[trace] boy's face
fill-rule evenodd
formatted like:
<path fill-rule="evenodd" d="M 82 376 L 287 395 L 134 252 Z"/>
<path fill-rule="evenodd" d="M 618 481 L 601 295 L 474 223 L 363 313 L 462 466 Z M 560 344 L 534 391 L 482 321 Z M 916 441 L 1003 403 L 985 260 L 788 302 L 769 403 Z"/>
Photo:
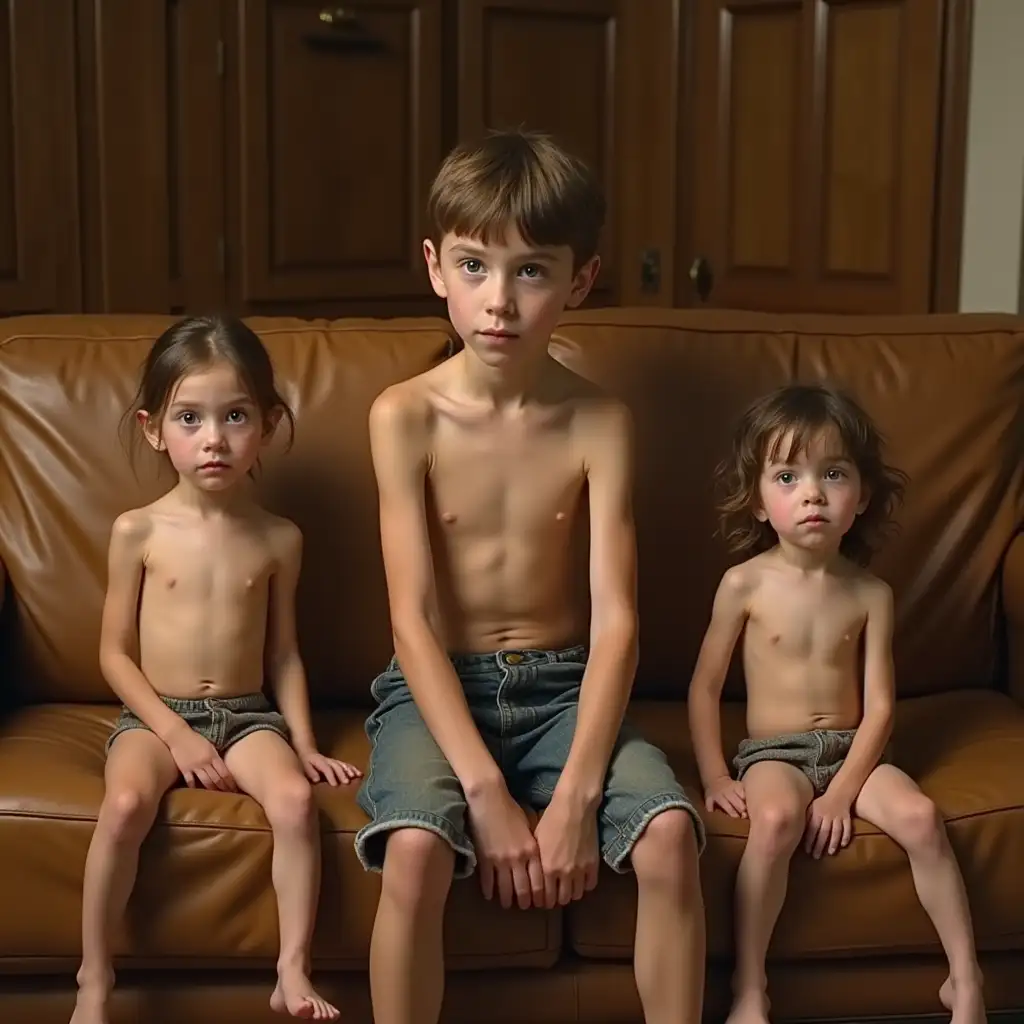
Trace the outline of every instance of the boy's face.
<path fill-rule="evenodd" d="M 486 245 L 472 238 L 446 234 L 437 250 L 429 239 L 424 242 L 424 254 L 435 293 L 446 300 L 452 325 L 464 342 L 484 363 L 496 366 L 545 354 L 551 334 L 565 308 L 578 306 L 588 294 L 600 265 L 597 255 L 575 272 L 573 253 L 569 246 L 539 247 L 528 244 L 513 226 Z"/>
<path fill-rule="evenodd" d="M 758 520 L 769 523 L 782 540 L 805 550 L 838 551 L 841 540 L 867 506 L 869 498 L 856 465 L 847 455 L 836 431 L 827 428 L 812 438 L 804 451 L 791 453 L 791 434 L 783 436 L 776 459 L 768 459 L 763 468 L 759 485 L 760 506 L 756 513 Z"/>

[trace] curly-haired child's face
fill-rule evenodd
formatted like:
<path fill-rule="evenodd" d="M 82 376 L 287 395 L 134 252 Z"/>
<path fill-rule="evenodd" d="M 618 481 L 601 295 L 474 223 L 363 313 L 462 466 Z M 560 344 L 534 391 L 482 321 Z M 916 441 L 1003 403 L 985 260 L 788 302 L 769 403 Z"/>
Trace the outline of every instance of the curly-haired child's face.
<path fill-rule="evenodd" d="M 791 451 L 791 434 L 782 437 L 775 460 L 771 459 L 771 443 L 759 483 L 760 506 L 756 513 L 758 519 L 771 525 L 782 542 L 810 551 L 832 552 L 838 550 L 843 537 L 867 506 L 869 498 L 857 466 L 847 455 L 835 430 L 824 430 L 811 439 L 804 451 Z"/>

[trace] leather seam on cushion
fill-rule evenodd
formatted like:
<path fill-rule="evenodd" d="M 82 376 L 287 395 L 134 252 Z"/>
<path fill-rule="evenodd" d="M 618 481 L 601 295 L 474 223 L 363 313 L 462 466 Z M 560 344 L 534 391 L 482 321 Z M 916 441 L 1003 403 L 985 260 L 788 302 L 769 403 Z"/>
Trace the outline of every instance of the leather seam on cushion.
<path fill-rule="evenodd" d="M 179 828 L 220 829 L 247 832 L 270 832 L 270 825 L 241 825 L 233 823 L 159 821 L 154 824 L 153 828 Z M 5 818 L 47 821 L 96 822 L 97 816 L 62 814 L 49 814 L 36 811 L 0 810 L 0 822 Z M 947 826 L 980 818 L 987 818 L 1005 814 L 1024 812 L 1024 803 L 942 818 Z M 353 836 L 359 831 L 359 827 L 351 829 L 335 828 L 321 829 L 321 835 Z M 748 837 L 734 835 L 730 833 L 717 833 L 708 828 L 708 838 L 745 842 Z M 888 838 L 881 830 L 874 829 L 860 834 L 860 838 Z"/>
<path fill-rule="evenodd" d="M 440 327 L 412 326 L 404 329 L 386 325 L 359 327 L 354 325 L 328 329 L 298 328 L 281 328 L 258 331 L 261 337 L 280 335 L 292 335 L 362 333 L 389 333 L 403 335 L 421 334 L 436 335 L 443 338 L 450 343 L 454 343 L 452 336 Z M 77 334 L 59 335 L 51 332 L 37 335 L 17 334 L 0 339 L 0 347 L 19 341 L 52 341 L 108 343 L 135 343 L 153 340 L 151 335 L 118 335 L 106 337 L 83 336 Z"/>
<path fill-rule="evenodd" d="M 683 324 L 667 322 L 639 322 L 624 320 L 611 319 L 604 321 L 564 321 L 557 324 L 552 336 L 553 340 L 557 339 L 562 328 L 589 328 L 597 330 L 609 328 L 626 328 L 636 330 L 670 331 L 683 334 L 710 335 L 792 337 L 800 336 L 823 340 L 836 339 L 857 339 L 867 337 L 882 337 L 884 332 L 870 329 L 841 331 L 814 330 L 789 326 L 769 327 L 750 326 L 741 328 Z M 944 336 L 1018 338 L 1024 335 L 1024 329 L 1002 328 L 965 328 L 958 330 L 945 330 L 938 334 L 929 334 L 925 329 L 900 331 L 894 327 L 885 329 L 884 336 L 903 337 L 935 338 Z"/>

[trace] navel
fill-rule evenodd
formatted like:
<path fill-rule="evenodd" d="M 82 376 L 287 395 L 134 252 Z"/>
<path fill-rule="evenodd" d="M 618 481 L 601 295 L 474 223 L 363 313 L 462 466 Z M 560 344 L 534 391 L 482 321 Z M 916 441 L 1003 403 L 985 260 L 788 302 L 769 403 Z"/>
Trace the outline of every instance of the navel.
<path fill-rule="evenodd" d="M 173 589 L 176 585 L 177 579 L 172 578 L 167 581 L 167 589 Z"/>
<path fill-rule="evenodd" d="M 456 515 L 451 512 L 444 512 L 441 517 L 443 522 L 447 524 L 451 524 L 456 522 Z"/>
<path fill-rule="evenodd" d="M 564 511 L 557 512 L 555 517 L 557 521 L 564 521 L 567 517 Z"/>
<path fill-rule="evenodd" d="M 770 638 L 770 644 L 778 644 L 781 639 L 781 634 L 773 634 Z"/>

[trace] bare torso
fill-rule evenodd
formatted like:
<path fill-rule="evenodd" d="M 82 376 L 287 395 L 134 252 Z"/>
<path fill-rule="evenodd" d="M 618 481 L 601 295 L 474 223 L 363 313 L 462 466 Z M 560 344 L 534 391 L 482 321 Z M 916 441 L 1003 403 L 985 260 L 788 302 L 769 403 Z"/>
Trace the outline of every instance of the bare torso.
<path fill-rule="evenodd" d="M 552 361 L 546 399 L 509 411 L 477 406 L 457 396 L 447 364 L 411 382 L 426 406 L 426 507 L 440 622 L 435 624 L 444 646 L 452 652 L 484 652 L 511 648 L 553 649 L 586 641 L 588 612 L 575 585 L 574 560 L 579 554 L 578 531 L 586 474 L 585 423 L 605 399 L 592 385 Z"/>
<path fill-rule="evenodd" d="M 262 688 L 270 583 L 290 523 L 255 508 L 250 514 L 203 519 L 195 512 L 163 499 L 135 513 L 145 528 L 144 563 L 138 619 L 140 669 L 157 692 L 164 696 L 183 698 L 227 697 L 256 692 Z"/>
<path fill-rule="evenodd" d="M 844 561 L 835 572 L 807 575 L 781 561 L 776 552 L 766 552 L 742 566 L 748 595 L 743 654 L 747 694 L 747 730 L 753 739 L 820 729 L 850 729 L 858 727 L 862 716 L 862 682 L 860 643 L 865 625 L 873 577 Z"/>

